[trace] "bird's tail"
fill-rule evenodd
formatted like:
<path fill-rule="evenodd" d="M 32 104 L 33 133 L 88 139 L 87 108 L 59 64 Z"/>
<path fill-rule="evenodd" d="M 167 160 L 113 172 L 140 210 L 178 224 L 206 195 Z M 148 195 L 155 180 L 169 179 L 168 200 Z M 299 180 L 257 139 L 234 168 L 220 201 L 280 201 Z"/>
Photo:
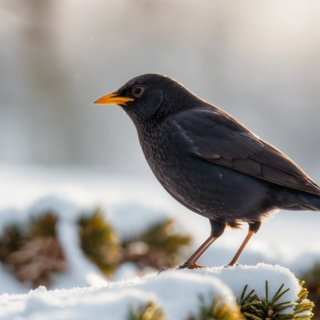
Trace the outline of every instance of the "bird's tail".
<path fill-rule="evenodd" d="M 315 195 L 308 193 L 307 193 L 304 192 L 299 194 L 299 198 L 302 200 L 302 204 L 303 210 L 320 211 L 320 196 Z"/>
<path fill-rule="evenodd" d="M 277 195 L 277 206 L 279 209 L 299 211 L 304 210 L 316 211 L 320 211 L 320 196 L 288 188 L 282 188 L 280 192 Z"/>

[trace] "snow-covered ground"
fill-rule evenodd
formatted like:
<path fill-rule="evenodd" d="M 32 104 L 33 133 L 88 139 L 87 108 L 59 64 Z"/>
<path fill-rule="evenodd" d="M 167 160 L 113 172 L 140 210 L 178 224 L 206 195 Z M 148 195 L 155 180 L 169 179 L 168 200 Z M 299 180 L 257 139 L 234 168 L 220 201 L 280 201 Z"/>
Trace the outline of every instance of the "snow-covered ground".
<path fill-rule="evenodd" d="M 106 284 L 98 268 L 86 259 L 79 247 L 74 221 L 79 214 L 96 205 L 103 206 L 115 229 L 122 235 L 133 234 L 144 229 L 149 225 L 166 217 L 170 217 L 177 221 L 180 230 L 190 233 L 194 240 L 190 252 L 202 243 L 210 234 L 210 226 L 206 219 L 186 209 L 169 196 L 152 176 L 143 177 L 137 176 L 116 176 L 93 170 L 73 169 L 11 167 L 0 165 L 0 230 L 9 223 L 26 219 L 29 215 L 47 208 L 56 211 L 60 216 L 58 227 L 58 235 L 67 257 L 70 267 L 68 272 L 62 275 L 57 275 L 52 289 L 59 289 Z M 320 237 L 319 232 L 320 212 L 282 212 L 263 224 L 259 232 L 251 239 L 239 261 L 241 265 L 255 265 L 260 262 L 279 264 L 288 268 L 297 275 L 312 266 L 314 262 L 320 260 Z M 247 233 L 247 225 L 240 231 L 227 230 L 201 258 L 200 263 L 210 267 L 226 265 L 231 260 Z M 0 264 L 0 293 L 24 293 L 28 290 L 19 284 Z M 118 271 L 114 278 L 118 280 L 131 277 L 136 273 L 133 265 L 128 264 Z"/>
<path fill-rule="evenodd" d="M 160 274 L 154 273 L 142 278 L 137 278 L 130 281 L 105 284 L 83 288 L 48 291 L 43 287 L 31 291 L 27 294 L 19 295 L 0 295 L 0 320 L 22 320 L 53 319 L 84 320 L 88 319 L 103 320 L 107 319 L 118 320 L 128 319 L 129 308 L 137 309 L 151 301 L 161 307 L 169 320 L 185 320 L 192 315 L 197 316 L 199 312 L 199 296 L 203 297 L 206 305 L 209 305 L 214 297 L 219 297 L 232 308 L 237 306 L 235 298 L 239 300 L 245 284 L 250 292 L 254 288 L 259 298 L 265 298 L 265 281 L 268 281 L 269 297 L 273 297 L 280 285 L 284 283 L 284 289 L 291 289 L 280 298 L 279 303 L 288 301 L 295 302 L 300 289 L 298 281 L 288 269 L 278 266 L 260 264 L 254 267 L 211 268 L 211 269 L 183 271 L 167 271 Z M 286 313 L 294 312 L 291 308 L 286 310 Z"/>

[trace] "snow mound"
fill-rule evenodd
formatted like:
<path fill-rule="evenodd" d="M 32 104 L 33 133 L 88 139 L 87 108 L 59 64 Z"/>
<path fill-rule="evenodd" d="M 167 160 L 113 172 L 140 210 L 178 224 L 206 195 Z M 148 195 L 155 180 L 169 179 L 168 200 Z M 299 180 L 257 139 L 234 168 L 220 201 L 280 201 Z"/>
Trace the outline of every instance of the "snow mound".
<path fill-rule="evenodd" d="M 155 273 L 129 281 L 124 281 L 77 289 L 47 291 L 43 286 L 24 295 L 11 295 L 5 294 L 0 297 L 0 320 L 59 319 L 78 320 L 94 318 L 96 320 L 104 319 L 121 320 L 127 319 L 130 306 L 136 308 L 152 301 L 161 307 L 169 320 L 184 320 L 191 315 L 197 315 L 199 311 L 199 296 L 203 297 L 206 304 L 210 303 L 213 297 L 219 296 L 231 306 L 236 304 L 236 299 L 240 297 L 244 286 L 248 284 L 249 289 L 255 289 L 260 298 L 265 296 L 264 286 L 267 279 L 269 286 L 269 292 L 270 296 L 276 292 L 282 283 L 291 290 L 282 297 L 280 301 L 296 301 L 300 287 L 298 281 L 288 269 L 278 266 L 260 264 L 256 266 L 243 266 L 228 268 L 215 268 L 199 270 L 177 271 L 170 271 L 162 272 L 159 276 Z"/>
<path fill-rule="evenodd" d="M 268 281 L 268 287 L 269 297 L 273 297 L 281 285 L 284 284 L 283 290 L 290 288 L 290 290 L 279 299 L 279 302 L 284 302 L 288 301 L 295 302 L 301 289 L 299 281 L 290 270 L 279 265 L 272 265 L 260 263 L 255 266 L 251 266 L 241 265 L 227 268 L 223 267 L 219 267 L 207 268 L 199 271 L 203 274 L 216 277 L 231 288 L 236 297 L 239 299 L 245 285 L 248 285 L 247 293 L 254 289 L 259 298 L 265 298 L 265 292 L 266 281 Z M 293 314 L 293 309 L 290 310 Z"/>
<path fill-rule="evenodd" d="M 213 295 L 220 296 L 229 304 L 235 304 L 235 298 L 231 290 L 218 279 L 211 276 L 205 276 L 196 273 L 167 271 L 159 276 L 153 274 L 141 279 L 137 278 L 131 281 L 115 283 L 99 287 L 77 288 L 66 290 L 47 291 L 43 286 L 31 291 L 26 295 L 0 295 L 0 319 L 20 319 L 62 319 L 77 320 L 93 318 L 97 320 L 104 319 L 122 320 L 127 318 L 130 307 L 136 308 L 151 301 L 161 306 L 169 319 L 184 320 L 191 314 L 197 314 L 199 305 L 198 295 L 208 298 Z"/>

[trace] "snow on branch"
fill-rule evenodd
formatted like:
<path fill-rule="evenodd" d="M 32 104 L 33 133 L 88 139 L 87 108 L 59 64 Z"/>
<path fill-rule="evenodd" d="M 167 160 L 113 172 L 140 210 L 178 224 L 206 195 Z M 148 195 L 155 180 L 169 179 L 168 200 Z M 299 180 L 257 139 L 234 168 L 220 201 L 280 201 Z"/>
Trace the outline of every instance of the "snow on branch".
<path fill-rule="evenodd" d="M 229 268 L 224 267 L 200 270 L 180 271 L 175 270 L 151 274 L 145 277 L 132 280 L 105 284 L 100 286 L 47 291 L 43 286 L 24 295 L 0 295 L 0 319 L 32 319 L 36 317 L 43 319 L 66 319 L 71 320 L 90 319 L 94 316 L 95 320 L 191 320 L 231 320 L 250 319 L 284 320 L 294 318 L 307 320 L 311 318 L 313 304 L 307 298 L 307 291 L 300 286 L 302 285 L 288 269 L 278 266 L 260 264 L 256 266 L 241 266 Z"/>

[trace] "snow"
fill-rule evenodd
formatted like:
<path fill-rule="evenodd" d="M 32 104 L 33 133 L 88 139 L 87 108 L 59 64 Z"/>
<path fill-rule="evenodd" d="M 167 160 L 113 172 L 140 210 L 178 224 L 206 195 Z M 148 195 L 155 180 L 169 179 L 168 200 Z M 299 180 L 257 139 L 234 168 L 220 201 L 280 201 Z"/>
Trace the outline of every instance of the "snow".
<path fill-rule="evenodd" d="M 79 231 L 76 222 L 80 215 L 81 216 L 86 215 L 92 212 L 92 207 L 90 208 L 89 204 L 78 206 L 76 204 L 54 196 L 48 196 L 41 199 L 31 206 L 27 211 L 27 215 L 33 215 L 45 212 L 49 210 L 55 213 L 59 218 L 57 225 L 57 233 L 60 243 L 63 248 L 68 264 L 68 270 L 63 274 L 59 274 L 55 276 L 55 280 L 53 284 L 52 289 L 72 288 L 74 285 L 81 286 L 91 285 L 96 283 L 97 279 L 101 278 L 101 273 L 98 267 L 89 261 L 85 256 L 80 247 Z"/>
<path fill-rule="evenodd" d="M 153 272 L 157 272 L 158 271 L 151 267 L 145 268 L 144 267 L 143 272 L 138 268 L 136 264 L 129 262 L 128 262 L 121 264 L 117 269 L 115 273 L 112 277 L 112 281 L 130 280 L 137 277 L 137 275 L 142 276 Z"/>
<path fill-rule="evenodd" d="M 70 223 L 68 220 L 58 223 L 58 236 L 60 243 L 64 250 L 65 255 L 68 263 L 68 270 L 64 274 L 60 274 L 55 276 L 55 280 L 53 284 L 53 289 L 64 288 L 72 288 L 75 284 L 78 286 L 85 286 L 89 284 L 95 284 L 91 280 L 93 275 L 101 275 L 99 268 L 88 260 L 85 256 L 80 247 L 78 234 L 79 234 L 77 226 L 75 223 Z"/>
<path fill-rule="evenodd" d="M 108 206 L 109 217 L 114 227 L 123 239 L 127 238 L 133 235 L 138 234 L 143 230 L 146 230 L 149 226 L 161 221 L 162 221 L 167 217 L 169 217 L 165 210 L 156 210 L 153 208 L 148 207 L 132 202 L 122 203 Z"/>
<path fill-rule="evenodd" d="M 153 177 L 117 176 L 98 171 L 81 169 L 58 169 L 6 166 L 0 164 L 0 174 L 1 178 L 0 189 L 0 232 L 5 226 L 14 222 L 25 222 L 29 216 L 48 210 L 53 211 L 59 216 L 57 228 L 59 240 L 63 247 L 70 267 L 65 274 L 55 275 L 52 289 L 58 289 L 105 284 L 107 280 L 103 276 L 98 268 L 86 258 L 79 247 L 78 230 L 75 222 L 80 215 L 88 214 L 97 206 L 103 207 L 109 220 L 122 239 L 143 231 L 150 225 L 169 217 L 177 222 L 177 230 L 192 234 L 193 242 L 189 249 L 190 254 L 209 236 L 210 226 L 206 219 L 187 210 L 168 195 Z M 240 264 L 255 265 L 260 262 L 283 265 L 297 274 L 311 267 L 315 262 L 320 260 L 320 240 L 318 229 L 320 218 L 319 212 L 280 212 L 273 218 L 264 223 L 258 233 L 253 236 L 239 260 Z M 247 233 L 247 226 L 241 231 L 227 230 L 207 251 L 198 262 L 203 265 L 215 267 L 228 265 Z M 26 293 L 28 289 L 20 284 L 16 280 L 4 267 L 0 264 L 0 293 Z M 126 264 L 119 267 L 111 281 L 128 280 L 133 278 L 140 272 L 134 264 Z"/>
<path fill-rule="evenodd" d="M 223 267 L 229 263 L 246 234 L 246 227 L 241 231 L 228 230 L 204 254 L 199 263 L 212 267 L 199 270 L 173 271 L 162 272 L 159 276 L 153 268 L 146 269 L 143 274 L 134 263 L 124 263 L 116 271 L 111 279 L 106 279 L 96 265 L 90 262 L 80 249 L 77 220 L 80 216 L 89 214 L 98 206 L 102 207 L 111 223 L 122 239 L 138 234 L 151 225 L 167 218 L 175 220 L 177 224 L 177 230 L 191 234 L 194 240 L 190 252 L 198 247 L 209 236 L 210 228 L 208 220 L 187 210 L 170 197 L 152 177 L 117 176 L 90 171 L 36 168 L 6 167 L 0 165 L 0 174 L 4 183 L 0 184 L 0 233 L 9 223 L 26 222 L 29 217 L 49 210 L 58 216 L 57 234 L 69 265 L 67 272 L 55 275 L 52 286 L 49 291 L 43 287 L 28 292 L 28 288 L 20 284 L 8 271 L 5 266 L 0 264 L 0 305 L 0 319 L 20 320 L 27 319 L 89 319 L 126 319 L 130 307 L 137 308 L 151 301 L 162 307 L 169 320 L 185 319 L 192 314 L 197 315 L 200 302 L 199 294 L 205 298 L 206 304 L 214 296 L 221 296 L 231 305 L 235 305 L 235 298 L 239 299 L 244 286 L 248 284 L 247 292 L 254 288 L 260 298 L 265 297 L 265 281 L 268 280 L 270 297 L 284 284 L 284 289 L 291 288 L 279 301 L 295 301 L 300 288 L 298 280 L 289 269 L 278 265 L 282 264 L 296 273 L 311 266 L 314 262 L 320 260 L 320 238 L 317 231 L 320 215 L 316 213 L 293 213 L 289 216 L 281 212 L 274 218 L 264 223 L 258 234 L 254 235 L 241 257 L 239 266 L 227 268 Z M 272 263 L 273 265 L 258 262 Z"/>
<path fill-rule="evenodd" d="M 9 293 L 13 292 L 14 293 L 22 293 L 26 292 L 26 288 L 22 285 L 6 270 L 3 269 L 5 269 L 3 265 L 0 262 L 0 294 L 8 292 Z"/>
<path fill-rule="evenodd" d="M 268 281 L 268 287 L 269 297 L 272 297 L 277 291 L 282 284 L 284 284 L 283 290 L 290 289 L 284 296 L 280 298 L 279 302 L 291 301 L 293 302 L 297 300 L 297 295 L 301 289 L 298 281 L 292 272 L 288 269 L 278 265 L 272 265 L 260 263 L 255 266 L 237 266 L 225 268 L 217 267 L 209 268 L 201 271 L 208 275 L 213 275 L 219 278 L 220 280 L 231 288 L 236 297 L 240 297 L 244 287 L 248 284 L 247 293 L 254 289 L 256 294 L 261 298 L 265 297 L 265 289 L 266 281 Z"/>
<path fill-rule="evenodd" d="M 82 288 L 65 289 L 48 291 L 42 286 L 23 295 L 11 295 L 5 294 L 0 297 L 0 320 L 49 319 L 59 319 L 78 320 L 92 318 L 96 320 L 104 319 L 125 320 L 130 306 L 136 308 L 151 301 L 162 307 L 169 320 L 184 320 L 191 315 L 197 315 L 199 311 L 199 298 L 200 294 L 205 300 L 205 304 L 209 304 L 212 298 L 219 296 L 230 306 L 235 306 L 235 299 L 240 297 L 244 286 L 248 283 L 248 289 L 255 288 L 259 297 L 265 297 L 264 284 L 268 279 L 270 296 L 276 292 L 281 284 L 285 284 L 284 289 L 289 287 L 290 291 L 281 298 L 279 302 L 296 301 L 299 290 L 298 281 L 288 269 L 278 266 L 260 264 L 253 267 L 214 268 L 201 270 L 176 271 L 166 271 L 158 274 L 154 273 L 142 278 L 138 278 L 128 281 L 123 281 Z"/>

